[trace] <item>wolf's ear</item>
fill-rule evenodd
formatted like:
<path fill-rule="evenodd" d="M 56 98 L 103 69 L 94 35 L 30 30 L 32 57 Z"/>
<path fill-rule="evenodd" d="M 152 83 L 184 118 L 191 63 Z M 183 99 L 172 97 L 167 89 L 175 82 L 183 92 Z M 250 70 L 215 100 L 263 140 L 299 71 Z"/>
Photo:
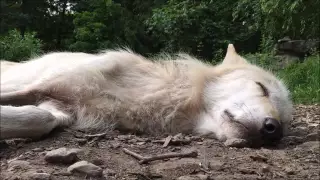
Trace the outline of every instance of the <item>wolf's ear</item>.
<path fill-rule="evenodd" d="M 238 54 L 237 53 L 233 45 L 234 44 L 229 44 L 228 47 L 226 55 L 222 63 L 223 64 L 246 64 L 248 63 L 247 60 L 246 60 Z"/>

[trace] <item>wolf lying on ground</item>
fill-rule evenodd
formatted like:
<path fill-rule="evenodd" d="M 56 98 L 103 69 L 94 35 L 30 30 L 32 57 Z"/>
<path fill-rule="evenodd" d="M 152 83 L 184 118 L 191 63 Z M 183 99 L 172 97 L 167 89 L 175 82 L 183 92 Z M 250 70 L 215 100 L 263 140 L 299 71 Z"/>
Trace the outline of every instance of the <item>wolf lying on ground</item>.
<path fill-rule="evenodd" d="M 96 131 L 108 131 L 114 128 L 155 135 L 163 133 L 197 133 L 201 135 L 211 135 L 221 141 L 226 141 L 232 139 L 242 139 L 251 144 L 262 144 L 279 141 L 283 136 L 286 123 L 291 120 L 292 106 L 287 89 L 282 82 L 269 72 L 249 63 L 242 57 L 236 53 L 234 46 L 230 44 L 223 62 L 215 66 L 209 65 L 185 54 L 181 54 L 175 58 L 167 57 L 160 60 L 149 60 L 128 50 L 106 51 L 100 54 L 71 53 L 67 52 L 51 53 L 29 61 L 8 66 L 5 70 L 1 69 L 1 114 L 0 135 L 1 139 L 16 138 L 38 138 L 48 133 L 56 127 L 67 127 L 79 130 Z"/>

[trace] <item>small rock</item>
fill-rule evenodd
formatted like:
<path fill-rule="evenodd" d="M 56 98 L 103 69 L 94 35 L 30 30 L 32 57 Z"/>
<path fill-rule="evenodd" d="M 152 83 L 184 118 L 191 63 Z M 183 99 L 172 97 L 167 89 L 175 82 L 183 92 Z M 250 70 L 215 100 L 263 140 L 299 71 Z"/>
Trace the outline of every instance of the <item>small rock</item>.
<path fill-rule="evenodd" d="M 311 133 L 306 136 L 306 139 L 309 141 L 318 141 L 319 139 L 319 135 L 316 131 L 315 133 Z"/>
<path fill-rule="evenodd" d="M 171 150 L 171 151 L 176 152 L 181 150 L 181 147 L 173 147 Z"/>
<path fill-rule="evenodd" d="M 287 166 L 284 168 L 284 171 L 289 175 L 293 175 L 295 173 L 293 169 L 291 167 Z"/>
<path fill-rule="evenodd" d="M 206 175 L 198 174 L 200 175 L 192 175 L 182 176 L 176 179 L 179 180 L 207 180 L 210 178 Z"/>
<path fill-rule="evenodd" d="M 91 162 L 95 165 L 100 166 L 100 165 L 104 165 L 104 160 L 100 159 L 95 159 Z"/>
<path fill-rule="evenodd" d="M 145 142 L 138 142 L 135 144 L 139 145 L 143 145 L 147 143 Z"/>
<path fill-rule="evenodd" d="M 263 167 L 262 165 L 261 171 L 262 173 L 266 173 L 270 172 L 270 167 L 268 165 L 264 165 Z"/>
<path fill-rule="evenodd" d="M 127 141 L 131 139 L 133 137 L 130 135 L 118 135 L 117 138 L 118 140 L 123 141 Z"/>
<path fill-rule="evenodd" d="M 83 145 L 87 143 L 87 139 L 83 138 L 76 138 L 75 141 L 77 141 L 79 145 Z"/>
<path fill-rule="evenodd" d="M 166 174 L 175 174 L 177 177 L 186 175 L 187 174 L 195 173 L 196 172 L 200 172 L 200 165 L 198 165 L 202 162 L 198 159 L 190 158 L 185 158 L 181 159 L 178 159 L 174 161 L 169 161 L 161 162 L 154 164 L 150 166 L 150 172 L 153 174 L 160 174 L 164 176 L 163 179 L 167 179 Z"/>
<path fill-rule="evenodd" d="M 103 173 L 104 174 L 108 176 L 113 176 L 117 173 L 113 170 L 111 169 L 109 169 L 108 168 L 104 170 Z"/>
<path fill-rule="evenodd" d="M 74 162 L 78 160 L 77 153 L 81 151 L 80 149 L 74 148 L 70 149 L 64 148 L 60 148 L 58 149 L 57 149 L 47 152 L 45 156 L 45 160 L 48 162 L 53 163 L 58 163 L 69 164 Z"/>
<path fill-rule="evenodd" d="M 34 152 L 42 152 L 43 150 L 43 148 L 35 148 L 31 150 Z"/>
<path fill-rule="evenodd" d="M 34 180 L 49 180 L 51 179 L 51 175 L 47 173 L 40 173 L 34 172 L 36 173 L 31 173 L 27 176 L 31 179 Z"/>
<path fill-rule="evenodd" d="M 184 137 L 182 133 L 180 133 L 176 134 L 174 137 L 173 135 L 173 140 L 179 140 L 184 139 Z"/>
<path fill-rule="evenodd" d="M 307 142 L 306 142 L 297 146 L 295 149 L 296 150 L 310 151 L 315 152 L 319 152 L 320 148 L 320 144 L 319 141 L 309 141 Z"/>
<path fill-rule="evenodd" d="M 128 140 L 128 143 L 136 143 L 138 141 L 135 139 L 132 139 Z"/>
<path fill-rule="evenodd" d="M 218 171 L 220 171 L 224 169 L 224 167 L 225 163 L 223 161 L 216 159 L 212 159 L 214 160 L 210 160 L 207 165 L 207 168 L 211 170 Z"/>
<path fill-rule="evenodd" d="M 78 162 L 77 162 L 68 167 L 68 172 L 74 173 L 76 172 L 88 175 L 89 176 L 95 177 L 102 176 L 103 171 L 100 167 L 86 161 L 80 161 Z"/>
<path fill-rule="evenodd" d="M 262 162 L 267 162 L 268 158 L 262 155 L 256 154 L 257 155 L 253 155 L 249 156 L 252 160 Z"/>
<path fill-rule="evenodd" d="M 9 171 L 13 171 L 17 169 L 23 169 L 25 170 L 30 168 L 31 166 L 30 167 L 30 162 L 26 161 L 13 159 L 14 160 L 10 160 L 8 163 L 8 169 Z"/>
<path fill-rule="evenodd" d="M 303 141 L 303 138 L 298 136 L 286 136 L 282 138 L 281 141 L 281 142 L 285 142 L 283 143 L 291 145 L 299 143 Z"/>
<path fill-rule="evenodd" d="M 202 141 L 203 140 L 202 137 L 198 136 L 192 136 L 189 138 L 193 141 Z"/>
<path fill-rule="evenodd" d="M 111 143 L 110 147 L 114 149 L 116 149 L 120 147 L 122 145 L 118 142 L 115 142 Z"/>
<path fill-rule="evenodd" d="M 243 174 L 254 174 L 254 171 L 247 168 L 238 168 L 239 172 L 241 172 Z"/>
<path fill-rule="evenodd" d="M 248 142 L 244 139 L 240 139 L 234 138 L 232 139 L 227 139 L 224 143 L 225 146 L 231 147 L 242 148 L 247 146 L 248 144 Z"/>

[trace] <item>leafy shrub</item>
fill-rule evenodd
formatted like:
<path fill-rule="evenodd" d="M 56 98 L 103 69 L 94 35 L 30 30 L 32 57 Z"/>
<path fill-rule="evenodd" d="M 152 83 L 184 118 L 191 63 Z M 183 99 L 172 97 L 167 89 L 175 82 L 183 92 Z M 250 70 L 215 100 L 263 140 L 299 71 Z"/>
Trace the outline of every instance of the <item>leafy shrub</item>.
<path fill-rule="evenodd" d="M 17 62 L 21 61 L 26 60 L 36 55 L 38 55 L 42 53 L 41 46 L 42 48 L 42 44 L 41 40 L 40 40 L 35 37 L 36 33 L 34 32 L 26 32 L 23 38 L 18 30 L 11 30 L 8 34 L 4 36 L 0 36 L 0 59 L 8 60 Z"/>
<path fill-rule="evenodd" d="M 263 53 L 256 53 L 254 54 L 247 54 L 243 56 L 250 62 L 266 69 L 272 71 L 276 71 L 280 69 L 278 65 L 278 63 L 280 60 L 279 58 L 274 56 L 275 55 Z"/>
<path fill-rule="evenodd" d="M 316 103 L 320 103 L 320 68 L 319 70 L 320 64 L 320 55 L 315 55 L 307 58 L 302 63 L 298 63 L 292 64 L 283 70 L 278 72 L 279 77 L 282 78 L 287 85 L 290 91 L 294 102 L 296 103 L 309 104 Z"/>

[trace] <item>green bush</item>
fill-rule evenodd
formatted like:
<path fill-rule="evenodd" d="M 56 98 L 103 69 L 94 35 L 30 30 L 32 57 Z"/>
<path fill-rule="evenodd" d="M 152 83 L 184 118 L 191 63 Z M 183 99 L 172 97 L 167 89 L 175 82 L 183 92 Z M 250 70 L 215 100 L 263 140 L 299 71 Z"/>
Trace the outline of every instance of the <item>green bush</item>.
<path fill-rule="evenodd" d="M 260 53 L 257 53 L 253 54 L 248 54 L 244 55 L 245 58 L 252 63 L 269 70 L 271 71 L 275 71 L 279 70 L 279 68 L 278 63 L 280 59 L 271 54 Z"/>
<path fill-rule="evenodd" d="M 41 46 L 42 48 L 42 44 L 41 40 L 37 39 L 34 32 L 26 32 L 23 38 L 18 30 L 11 30 L 8 34 L 4 36 L 0 36 L 0 59 L 8 60 L 17 62 L 21 61 L 26 60 L 36 55 L 38 55 L 42 53 Z"/>
<path fill-rule="evenodd" d="M 320 103 L 320 84 L 319 86 L 320 78 L 320 60 L 319 55 L 315 55 L 307 58 L 302 63 L 298 63 L 292 64 L 283 70 L 279 71 L 278 74 L 279 77 L 282 78 L 287 85 L 291 93 L 294 103 L 310 104 L 315 103 Z"/>

